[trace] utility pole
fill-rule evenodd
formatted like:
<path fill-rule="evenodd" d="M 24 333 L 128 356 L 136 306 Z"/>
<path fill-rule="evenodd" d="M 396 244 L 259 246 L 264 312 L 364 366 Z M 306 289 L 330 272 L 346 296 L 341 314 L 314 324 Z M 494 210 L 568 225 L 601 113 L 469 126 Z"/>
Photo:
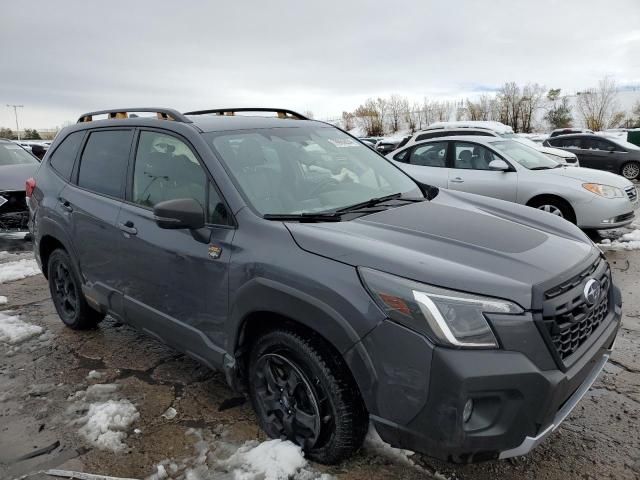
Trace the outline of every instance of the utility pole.
<path fill-rule="evenodd" d="M 25 105 L 20 105 L 6 104 L 7 107 L 12 108 L 13 107 L 16 124 L 16 132 L 18 139 L 19 140 L 20 140 L 20 136 L 18 120 L 17 108 L 23 108 L 24 106 Z"/>

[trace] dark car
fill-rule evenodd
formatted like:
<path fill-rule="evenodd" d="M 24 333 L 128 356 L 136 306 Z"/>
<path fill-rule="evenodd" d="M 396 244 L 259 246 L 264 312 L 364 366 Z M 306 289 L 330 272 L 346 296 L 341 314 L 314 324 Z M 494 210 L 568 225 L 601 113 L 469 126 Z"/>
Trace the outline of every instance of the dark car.
<path fill-rule="evenodd" d="M 127 118 L 127 111 L 91 112 L 59 133 L 35 176 L 29 202 L 35 256 L 49 282 L 53 303 L 64 324 L 75 329 L 93 327 L 107 314 L 135 326 L 209 366 L 223 371 L 230 386 L 249 395 L 261 426 L 270 437 L 289 439 L 303 447 L 310 459 L 330 463 L 345 459 L 361 446 L 371 420 L 384 441 L 457 463 L 525 455 L 558 427 L 591 386 L 609 357 L 621 320 L 621 296 L 602 252 L 574 225 L 546 212 L 489 198 L 418 184 L 394 165 L 339 128 L 276 108 L 277 117 L 246 116 L 246 109 L 215 109 L 182 114 L 170 109 L 130 109 L 156 112 L 158 118 Z M 111 119 L 95 120 L 105 112 Z"/>
<path fill-rule="evenodd" d="M 544 145 L 564 149 L 576 154 L 582 167 L 604 170 L 621 175 L 630 180 L 638 179 L 640 175 L 640 147 L 621 139 L 592 134 L 570 134 L 544 140 Z"/>
<path fill-rule="evenodd" d="M 39 164 L 38 160 L 19 145 L 13 142 L 0 139 L 0 232 L 18 230 L 26 231 L 29 217 L 26 199 L 26 181 L 35 174 Z"/>
<path fill-rule="evenodd" d="M 375 150 L 379 152 L 380 154 L 385 155 L 405 145 L 411 138 L 411 135 L 400 138 L 391 138 L 383 139 L 377 142 L 375 146 Z"/>
<path fill-rule="evenodd" d="M 567 128 L 562 128 L 553 130 L 550 134 L 549 137 L 550 138 L 563 135 L 567 135 L 571 134 L 582 133 L 593 134 L 594 132 L 592 130 L 580 128 L 575 128 L 569 127 Z"/>

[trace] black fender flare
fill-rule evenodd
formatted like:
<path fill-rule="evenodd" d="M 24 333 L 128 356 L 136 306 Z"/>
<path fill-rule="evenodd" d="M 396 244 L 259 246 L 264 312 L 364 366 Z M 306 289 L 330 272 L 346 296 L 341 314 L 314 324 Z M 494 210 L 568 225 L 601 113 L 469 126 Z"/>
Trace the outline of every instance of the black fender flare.
<path fill-rule="evenodd" d="M 262 277 L 255 277 L 238 289 L 232 300 L 232 307 L 229 317 L 228 345 L 226 350 L 231 353 L 236 351 L 246 319 L 254 312 L 267 312 L 288 318 L 313 330 L 330 342 L 342 355 L 351 348 L 361 338 L 346 318 L 333 308 L 312 295 L 280 282 Z"/>

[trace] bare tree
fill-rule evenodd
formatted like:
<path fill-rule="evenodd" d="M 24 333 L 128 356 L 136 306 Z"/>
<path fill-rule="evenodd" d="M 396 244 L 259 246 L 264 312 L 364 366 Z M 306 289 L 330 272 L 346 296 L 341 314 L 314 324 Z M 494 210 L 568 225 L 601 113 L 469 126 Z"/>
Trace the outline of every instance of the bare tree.
<path fill-rule="evenodd" d="M 352 112 L 343 111 L 342 113 L 343 129 L 348 131 L 353 129 L 355 126 L 355 116 Z"/>
<path fill-rule="evenodd" d="M 586 128 L 596 131 L 602 130 L 610 127 L 622 121 L 616 100 L 618 88 L 615 82 L 611 77 L 606 77 L 599 81 L 598 87 L 587 90 L 578 94 L 577 108 Z M 621 117 L 624 118 L 624 112 Z"/>
<path fill-rule="evenodd" d="M 538 83 L 525 85 L 522 90 L 522 97 L 520 101 L 520 115 L 521 119 L 520 130 L 525 133 L 530 133 L 532 130 L 532 124 L 536 111 L 541 108 L 546 89 Z"/>
<path fill-rule="evenodd" d="M 406 110 L 407 99 L 398 95 L 394 94 L 385 102 L 388 107 L 391 124 L 391 131 L 394 133 L 399 130 L 400 121 L 402 117 Z"/>
<path fill-rule="evenodd" d="M 377 136 L 384 135 L 384 118 L 387 108 L 385 100 L 381 98 L 375 99 L 369 98 L 364 104 L 360 106 L 354 111 L 354 115 L 368 136 Z"/>
<path fill-rule="evenodd" d="M 310 119 L 313 119 L 314 117 L 314 115 L 312 111 L 311 110 L 307 110 L 303 112 L 303 115 Z"/>
<path fill-rule="evenodd" d="M 418 130 L 421 130 L 425 125 L 426 127 L 425 121 L 425 117 L 423 107 L 419 102 L 415 102 L 411 108 L 411 114 L 413 118 L 413 122 L 416 126 Z"/>
<path fill-rule="evenodd" d="M 499 117 L 501 122 L 512 127 L 518 133 L 521 119 L 521 100 L 522 96 L 521 89 L 515 82 L 506 82 L 498 93 L 499 111 Z"/>

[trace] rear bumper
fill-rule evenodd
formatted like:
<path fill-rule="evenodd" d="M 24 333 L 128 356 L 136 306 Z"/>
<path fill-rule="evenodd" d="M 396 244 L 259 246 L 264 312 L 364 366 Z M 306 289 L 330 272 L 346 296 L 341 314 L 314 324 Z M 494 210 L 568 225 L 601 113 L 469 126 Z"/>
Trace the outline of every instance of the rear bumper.
<path fill-rule="evenodd" d="M 549 366 L 548 359 L 538 356 L 535 352 L 547 348 L 540 338 L 529 338 L 526 342 L 534 345 L 528 353 L 506 350 L 457 350 L 432 347 L 431 355 L 426 355 L 428 378 L 422 402 L 418 399 L 419 391 L 417 376 L 412 380 L 408 378 L 403 392 L 395 391 L 391 394 L 378 393 L 378 397 L 384 400 L 370 417 L 382 439 L 393 446 L 413 450 L 454 463 L 468 463 L 524 455 L 539 444 L 559 426 L 593 384 L 609 357 L 620 323 L 619 291 L 614 286 L 615 307 L 594 334 L 594 340 L 589 349 L 565 371 Z M 397 367 L 390 361 L 383 367 L 397 375 L 401 363 L 410 360 L 404 346 L 411 347 L 413 339 L 403 344 L 402 352 L 396 349 Z M 386 377 L 379 370 L 380 391 L 397 388 L 402 379 Z M 468 421 L 463 421 L 464 406 L 470 398 L 473 402 L 474 408 Z M 528 328 L 528 321 L 523 321 L 518 328 Z M 410 374 L 413 368 L 402 373 Z M 386 330 L 387 339 L 392 335 Z"/>

